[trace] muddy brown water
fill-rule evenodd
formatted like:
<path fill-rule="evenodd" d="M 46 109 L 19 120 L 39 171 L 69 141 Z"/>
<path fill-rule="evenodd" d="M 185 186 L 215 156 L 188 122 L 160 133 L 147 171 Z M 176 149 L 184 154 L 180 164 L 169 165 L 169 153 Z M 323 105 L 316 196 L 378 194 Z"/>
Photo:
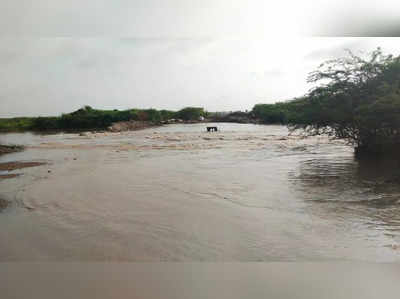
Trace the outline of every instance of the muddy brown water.
<path fill-rule="evenodd" d="M 289 135 L 286 127 L 239 124 L 217 124 L 219 132 L 205 133 L 205 127 L 213 124 L 179 124 L 131 132 L 115 133 L 35 135 L 29 133 L 0 135 L 0 143 L 26 145 L 26 151 L 0 156 L 0 162 L 21 161 L 34 161 L 48 163 L 41 166 L 23 169 L 23 175 L 0 181 L 0 198 L 11 202 L 0 214 L 0 261 L 321 261 L 335 260 L 400 262 L 400 183 L 397 161 L 354 160 L 353 149 L 342 142 L 330 140 L 326 137 L 304 138 L 296 134 Z"/>

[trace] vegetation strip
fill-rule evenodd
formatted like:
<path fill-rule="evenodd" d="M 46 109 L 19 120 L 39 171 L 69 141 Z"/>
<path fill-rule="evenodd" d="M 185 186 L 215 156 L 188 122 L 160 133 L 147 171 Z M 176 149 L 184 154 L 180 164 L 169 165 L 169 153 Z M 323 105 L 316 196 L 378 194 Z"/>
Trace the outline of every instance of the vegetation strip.
<path fill-rule="evenodd" d="M 207 114 L 202 107 L 187 107 L 178 111 L 147 109 L 130 109 L 121 111 L 119 110 L 102 110 L 94 109 L 89 106 L 85 106 L 77 111 L 56 117 L 39 117 L 7 118 L 0 119 L 0 132 L 36 131 L 71 131 L 103 129 L 107 129 L 113 124 L 117 122 L 135 121 L 142 122 L 147 122 L 152 125 L 159 125 L 177 120 L 186 121 L 198 120 Z"/>

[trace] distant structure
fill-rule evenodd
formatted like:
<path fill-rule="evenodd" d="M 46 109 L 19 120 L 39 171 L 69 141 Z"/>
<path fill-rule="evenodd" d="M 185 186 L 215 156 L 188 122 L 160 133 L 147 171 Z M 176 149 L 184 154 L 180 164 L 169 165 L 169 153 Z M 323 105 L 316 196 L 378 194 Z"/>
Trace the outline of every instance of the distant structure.
<path fill-rule="evenodd" d="M 207 127 L 207 132 L 209 132 L 216 131 L 214 132 L 218 131 L 218 128 L 216 127 Z"/>

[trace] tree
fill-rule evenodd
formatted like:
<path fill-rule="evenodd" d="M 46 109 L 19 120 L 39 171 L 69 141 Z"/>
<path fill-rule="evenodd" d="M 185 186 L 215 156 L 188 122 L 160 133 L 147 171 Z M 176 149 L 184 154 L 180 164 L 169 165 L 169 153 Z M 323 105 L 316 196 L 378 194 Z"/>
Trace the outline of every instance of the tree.
<path fill-rule="evenodd" d="M 197 120 L 201 117 L 199 116 L 205 116 L 205 112 L 203 108 L 199 107 L 187 107 L 180 110 L 176 113 L 177 117 L 184 120 Z"/>
<path fill-rule="evenodd" d="M 309 135 L 327 134 L 334 137 L 346 140 L 355 145 L 357 152 L 383 153 L 400 149 L 400 58 L 382 54 L 380 47 L 369 54 L 365 59 L 355 55 L 349 51 L 346 57 L 328 61 L 324 63 L 315 71 L 309 74 L 308 81 L 316 85 L 306 96 L 292 104 L 292 108 L 296 111 L 289 120 L 291 129 L 304 129 Z"/>
<path fill-rule="evenodd" d="M 257 104 L 253 107 L 252 112 L 255 118 L 265 124 L 285 124 L 287 121 L 288 105 L 289 104 L 281 102 L 283 103 L 267 104 Z"/>

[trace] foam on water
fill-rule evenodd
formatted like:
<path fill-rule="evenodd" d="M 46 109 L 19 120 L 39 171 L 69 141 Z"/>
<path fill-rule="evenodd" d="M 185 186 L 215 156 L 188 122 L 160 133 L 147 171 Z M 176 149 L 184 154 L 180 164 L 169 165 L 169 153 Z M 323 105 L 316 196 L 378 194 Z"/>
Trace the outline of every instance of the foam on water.
<path fill-rule="evenodd" d="M 0 161 L 23 160 L 46 160 L 50 166 L 26 169 L 22 177 L 0 181 L 0 197 L 11 200 L 13 204 L 0 214 L 0 261 L 18 260 L 121 261 L 275 261 L 343 260 L 400 261 L 400 208 L 398 197 L 400 190 L 396 165 L 354 160 L 352 148 L 341 142 L 322 137 L 305 138 L 299 135 L 289 134 L 286 127 L 231 124 L 217 124 L 219 132 L 205 133 L 205 124 L 181 124 L 130 132 L 44 135 L 20 134 L 0 135 L 0 142 L 26 144 L 26 151 L 0 157 Z"/>

